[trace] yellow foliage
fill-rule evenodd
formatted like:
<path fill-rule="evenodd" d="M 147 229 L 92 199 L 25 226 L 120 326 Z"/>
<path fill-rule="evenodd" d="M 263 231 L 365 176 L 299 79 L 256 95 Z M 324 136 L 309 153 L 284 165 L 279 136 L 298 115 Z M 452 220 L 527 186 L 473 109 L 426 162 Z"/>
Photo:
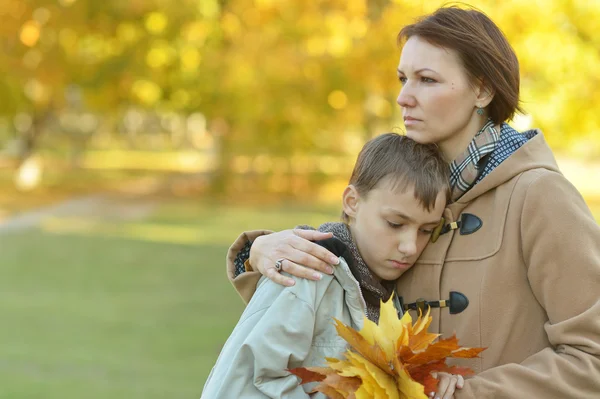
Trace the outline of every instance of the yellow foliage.
<path fill-rule="evenodd" d="M 348 102 L 347 94 L 340 90 L 334 90 L 329 94 L 328 98 L 328 102 L 331 107 L 338 110 L 345 108 Z"/>
<path fill-rule="evenodd" d="M 229 127 L 224 147 L 233 152 L 253 153 L 258 148 L 287 156 L 315 151 L 354 158 L 363 142 L 375 134 L 402 125 L 400 108 L 394 102 L 401 85 L 394 80 L 400 51 L 395 41 L 399 29 L 448 1 L 444 0 L 284 0 L 202 0 L 176 3 L 159 2 L 107 3 L 95 11 L 94 23 L 87 23 L 91 0 L 60 0 L 55 7 L 42 7 L 20 0 L 10 0 L 0 10 L 6 17 L 2 37 L 9 44 L 16 38 L 18 46 L 7 46 L 5 65 L 12 65 L 3 81 L 21 91 L 31 79 L 38 79 L 51 93 L 61 93 L 67 83 L 82 87 L 88 106 L 103 105 L 102 112 L 118 114 L 119 102 L 134 84 L 134 97 L 140 105 L 174 111 L 190 112 L 191 107 L 200 109 L 211 118 L 223 116 Z M 600 155 L 600 83 L 595 74 L 600 69 L 599 2 L 586 0 L 554 1 L 547 8 L 543 0 L 528 2 L 513 0 L 475 0 L 467 2 L 487 13 L 506 34 L 520 61 L 521 95 L 527 116 L 517 121 L 520 128 L 540 127 L 552 148 L 573 151 L 582 156 Z M 43 108 L 39 89 L 30 84 L 24 97 L 4 94 L 4 103 L 16 102 L 14 109 L 26 109 L 33 102 Z M 349 135 L 358 135 L 359 148 L 339 146 Z M 164 42 L 157 47 L 156 35 Z"/>
<path fill-rule="evenodd" d="M 162 96 L 162 89 L 155 83 L 151 81 L 147 80 L 138 80 L 132 85 L 132 90 L 133 94 L 137 97 L 144 103 L 148 105 L 152 105 L 156 103 Z"/>
<path fill-rule="evenodd" d="M 36 21 L 30 20 L 23 25 L 20 35 L 20 39 L 22 43 L 29 47 L 33 47 L 38 41 L 40 37 L 40 24 Z"/>
<path fill-rule="evenodd" d="M 436 342 L 439 334 L 432 334 L 427 331 L 432 319 L 428 311 L 424 318 L 421 314 L 413 325 L 413 319 L 407 311 L 400 320 L 391 298 L 385 303 L 381 303 L 379 325 L 365 318 L 363 328 L 358 332 L 336 320 L 336 328 L 339 335 L 347 341 L 351 348 L 345 355 L 345 360 L 326 358 L 329 368 L 297 368 L 290 371 L 300 377 L 303 383 L 320 381 L 314 390 L 325 393 L 335 391 L 342 397 L 368 398 L 395 399 L 427 399 L 425 392 L 435 391 L 438 380 L 431 375 L 432 372 L 445 372 L 466 375 L 472 372 L 468 369 L 447 366 L 445 362 L 447 357 L 457 357 L 464 358 L 477 357 L 483 348 L 461 348 L 458 344 L 458 340 L 454 337 Z M 342 385 L 354 387 L 346 394 L 341 393 L 339 389 Z"/>
<path fill-rule="evenodd" d="M 164 13 L 158 12 L 151 12 L 146 17 L 145 24 L 146 28 L 150 33 L 155 34 L 159 34 L 163 33 L 167 26 L 168 22 L 168 18 Z"/>

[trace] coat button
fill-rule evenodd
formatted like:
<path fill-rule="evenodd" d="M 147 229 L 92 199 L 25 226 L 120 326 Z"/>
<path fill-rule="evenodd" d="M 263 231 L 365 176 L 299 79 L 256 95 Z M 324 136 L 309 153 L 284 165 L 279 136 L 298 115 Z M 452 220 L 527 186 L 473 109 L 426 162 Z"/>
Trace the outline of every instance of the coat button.
<path fill-rule="evenodd" d="M 467 297 L 463 294 L 459 292 L 451 291 L 450 293 L 449 306 L 450 314 L 456 314 L 460 313 L 466 309 L 469 305 L 469 301 Z"/>
<path fill-rule="evenodd" d="M 481 219 L 475 215 L 467 213 L 463 213 L 461 216 L 460 227 L 460 235 L 467 235 L 472 234 L 481 228 L 483 224 Z"/>

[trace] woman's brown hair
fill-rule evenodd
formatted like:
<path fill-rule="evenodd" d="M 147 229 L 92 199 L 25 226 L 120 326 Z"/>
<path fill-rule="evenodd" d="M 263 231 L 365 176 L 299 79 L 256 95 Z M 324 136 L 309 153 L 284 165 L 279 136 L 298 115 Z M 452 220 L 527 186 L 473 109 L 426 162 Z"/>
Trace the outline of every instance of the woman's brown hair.
<path fill-rule="evenodd" d="M 497 124 L 510 120 L 516 112 L 524 112 L 519 104 L 519 89 L 520 81 L 518 60 L 514 51 L 501 30 L 486 14 L 473 8 L 465 9 L 455 6 L 441 7 L 433 13 L 420 18 L 416 23 L 405 26 L 398 34 L 397 41 L 400 46 L 412 36 L 417 36 L 435 45 L 456 51 L 471 81 L 476 84 L 482 80 L 484 85 L 493 91 L 494 96 L 487 108 L 489 117 Z"/>

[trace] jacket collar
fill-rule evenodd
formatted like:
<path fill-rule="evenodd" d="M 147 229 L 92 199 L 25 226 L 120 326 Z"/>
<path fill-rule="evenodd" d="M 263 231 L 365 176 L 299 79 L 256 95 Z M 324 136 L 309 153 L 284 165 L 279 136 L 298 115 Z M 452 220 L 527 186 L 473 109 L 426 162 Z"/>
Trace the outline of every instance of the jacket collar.
<path fill-rule="evenodd" d="M 339 257 L 340 261 L 339 265 L 334 267 L 334 277 L 340 284 L 346 293 L 345 300 L 346 304 L 350 310 L 350 314 L 353 322 L 358 329 L 362 329 L 367 307 L 358 282 L 354 277 L 347 262 L 343 257 Z"/>
<path fill-rule="evenodd" d="M 495 188 L 516 176 L 528 170 L 542 168 L 561 173 L 560 172 L 553 154 L 542 133 L 539 129 L 522 133 L 534 136 L 493 170 L 459 199 L 454 203 L 460 206 L 469 203 L 478 197 Z M 448 207 L 452 208 L 452 204 Z"/>

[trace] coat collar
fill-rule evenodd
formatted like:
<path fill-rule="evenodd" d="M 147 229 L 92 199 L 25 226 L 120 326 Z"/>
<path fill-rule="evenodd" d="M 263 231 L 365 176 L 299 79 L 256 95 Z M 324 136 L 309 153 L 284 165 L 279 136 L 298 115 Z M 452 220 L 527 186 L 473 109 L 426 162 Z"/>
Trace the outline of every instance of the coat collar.
<path fill-rule="evenodd" d="M 561 173 L 559 169 L 553 154 L 542 133 L 539 129 L 523 133 L 533 135 L 533 137 L 493 170 L 465 194 L 457 201 L 448 208 L 461 208 L 478 197 L 495 188 L 516 176 L 528 170 L 542 168 Z"/>

